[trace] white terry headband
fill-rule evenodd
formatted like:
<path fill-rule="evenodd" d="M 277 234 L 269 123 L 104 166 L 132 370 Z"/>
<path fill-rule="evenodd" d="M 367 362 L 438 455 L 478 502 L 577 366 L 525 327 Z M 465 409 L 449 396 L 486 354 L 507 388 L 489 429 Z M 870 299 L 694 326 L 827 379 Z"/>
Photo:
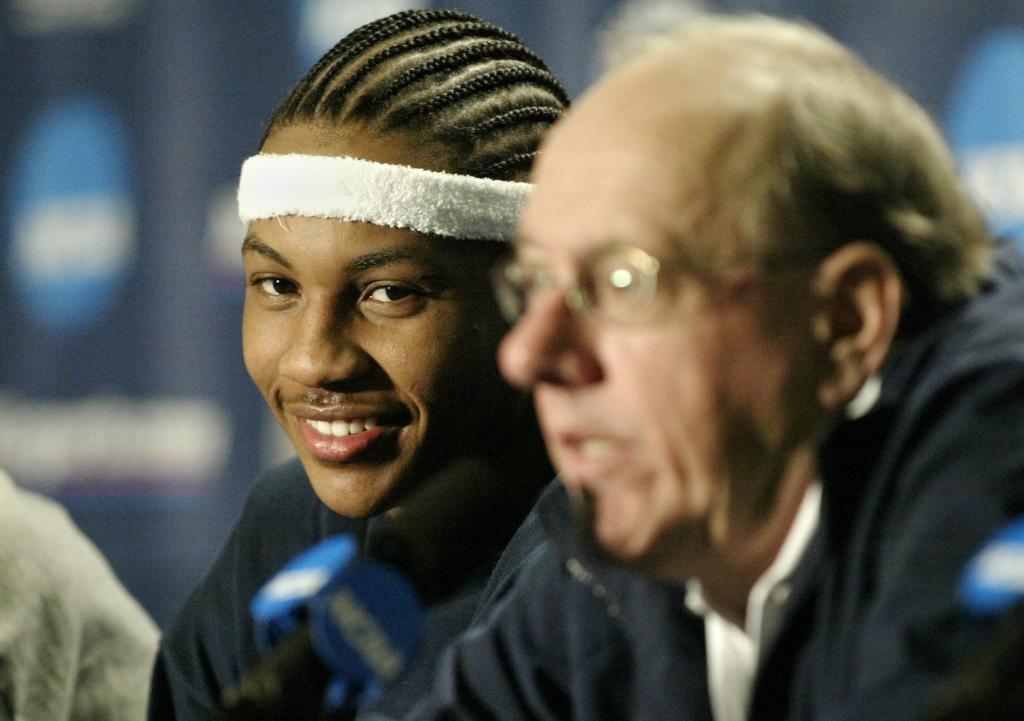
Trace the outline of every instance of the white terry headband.
<path fill-rule="evenodd" d="M 512 240 L 522 206 L 532 186 L 528 183 L 496 180 L 434 171 L 400 165 L 380 163 L 349 157 L 290 154 L 258 154 L 243 162 L 238 190 L 239 216 L 243 222 L 289 215 L 361 221 L 388 227 L 406 228 L 425 233 L 457 238 L 507 241 Z"/>

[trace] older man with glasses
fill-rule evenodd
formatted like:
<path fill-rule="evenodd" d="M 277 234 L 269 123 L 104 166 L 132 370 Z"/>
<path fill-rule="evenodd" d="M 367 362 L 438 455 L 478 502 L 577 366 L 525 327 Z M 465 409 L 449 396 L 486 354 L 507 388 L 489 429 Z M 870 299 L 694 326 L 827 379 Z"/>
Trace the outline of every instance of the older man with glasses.
<path fill-rule="evenodd" d="M 562 488 L 544 496 L 539 511 L 553 539 L 488 624 L 463 637 L 443 665 L 436 690 L 415 718 L 906 721 L 917 716 L 935 682 L 985 636 L 986 626 L 961 609 L 954 590 L 962 568 L 987 535 L 1024 510 L 1024 294 L 1019 253 L 996 245 L 956 176 L 953 158 L 925 111 L 830 38 L 807 26 L 760 17 L 695 19 L 601 81 L 550 134 L 534 172 L 535 188 L 522 217 L 516 258 L 496 273 L 497 295 L 514 326 L 498 351 L 502 372 L 516 385 L 531 390 Z"/>

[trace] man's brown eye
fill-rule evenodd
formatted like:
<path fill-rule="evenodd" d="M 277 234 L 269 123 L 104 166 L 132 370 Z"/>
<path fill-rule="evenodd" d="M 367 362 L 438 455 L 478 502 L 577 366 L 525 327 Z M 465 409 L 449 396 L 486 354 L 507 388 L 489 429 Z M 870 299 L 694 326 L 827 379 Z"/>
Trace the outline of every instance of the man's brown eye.
<path fill-rule="evenodd" d="M 414 294 L 414 290 L 406 286 L 394 285 L 385 285 L 374 289 L 368 296 L 369 299 L 380 302 L 398 302 Z"/>
<path fill-rule="evenodd" d="M 273 296 L 278 296 L 291 294 L 297 291 L 295 284 L 283 278 L 277 277 L 271 278 L 264 278 L 256 280 L 254 284 L 260 287 L 267 294 Z"/>

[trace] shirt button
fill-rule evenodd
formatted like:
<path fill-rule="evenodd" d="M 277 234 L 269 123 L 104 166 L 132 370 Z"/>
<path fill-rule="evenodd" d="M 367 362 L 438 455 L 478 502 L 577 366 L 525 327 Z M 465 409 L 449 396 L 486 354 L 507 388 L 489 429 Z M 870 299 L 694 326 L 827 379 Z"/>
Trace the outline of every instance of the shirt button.
<path fill-rule="evenodd" d="M 786 602 L 790 594 L 791 590 L 789 586 L 785 584 L 781 584 L 772 589 L 770 594 L 770 598 L 773 604 L 781 605 Z"/>

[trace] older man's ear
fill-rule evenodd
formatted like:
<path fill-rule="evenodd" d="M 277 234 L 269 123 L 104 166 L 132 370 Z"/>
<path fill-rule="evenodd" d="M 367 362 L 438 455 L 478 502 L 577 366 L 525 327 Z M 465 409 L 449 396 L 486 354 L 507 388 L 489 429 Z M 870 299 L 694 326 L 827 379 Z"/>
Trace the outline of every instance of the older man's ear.
<path fill-rule="evenodd" d="M 854 398 L 866 379 L 880 370 L 891 352 L 900 319 L 904 290 L 902 279 L 889 254 L 874 243 L 860 241 L 844 245 L 822 261 L 812 281 L 812 288 L 820 306 L 812 321 L 812 333 L 824 350 L 826 371 L 818 390 L 819 403 L 828 411 L 839 410 Z"/>

